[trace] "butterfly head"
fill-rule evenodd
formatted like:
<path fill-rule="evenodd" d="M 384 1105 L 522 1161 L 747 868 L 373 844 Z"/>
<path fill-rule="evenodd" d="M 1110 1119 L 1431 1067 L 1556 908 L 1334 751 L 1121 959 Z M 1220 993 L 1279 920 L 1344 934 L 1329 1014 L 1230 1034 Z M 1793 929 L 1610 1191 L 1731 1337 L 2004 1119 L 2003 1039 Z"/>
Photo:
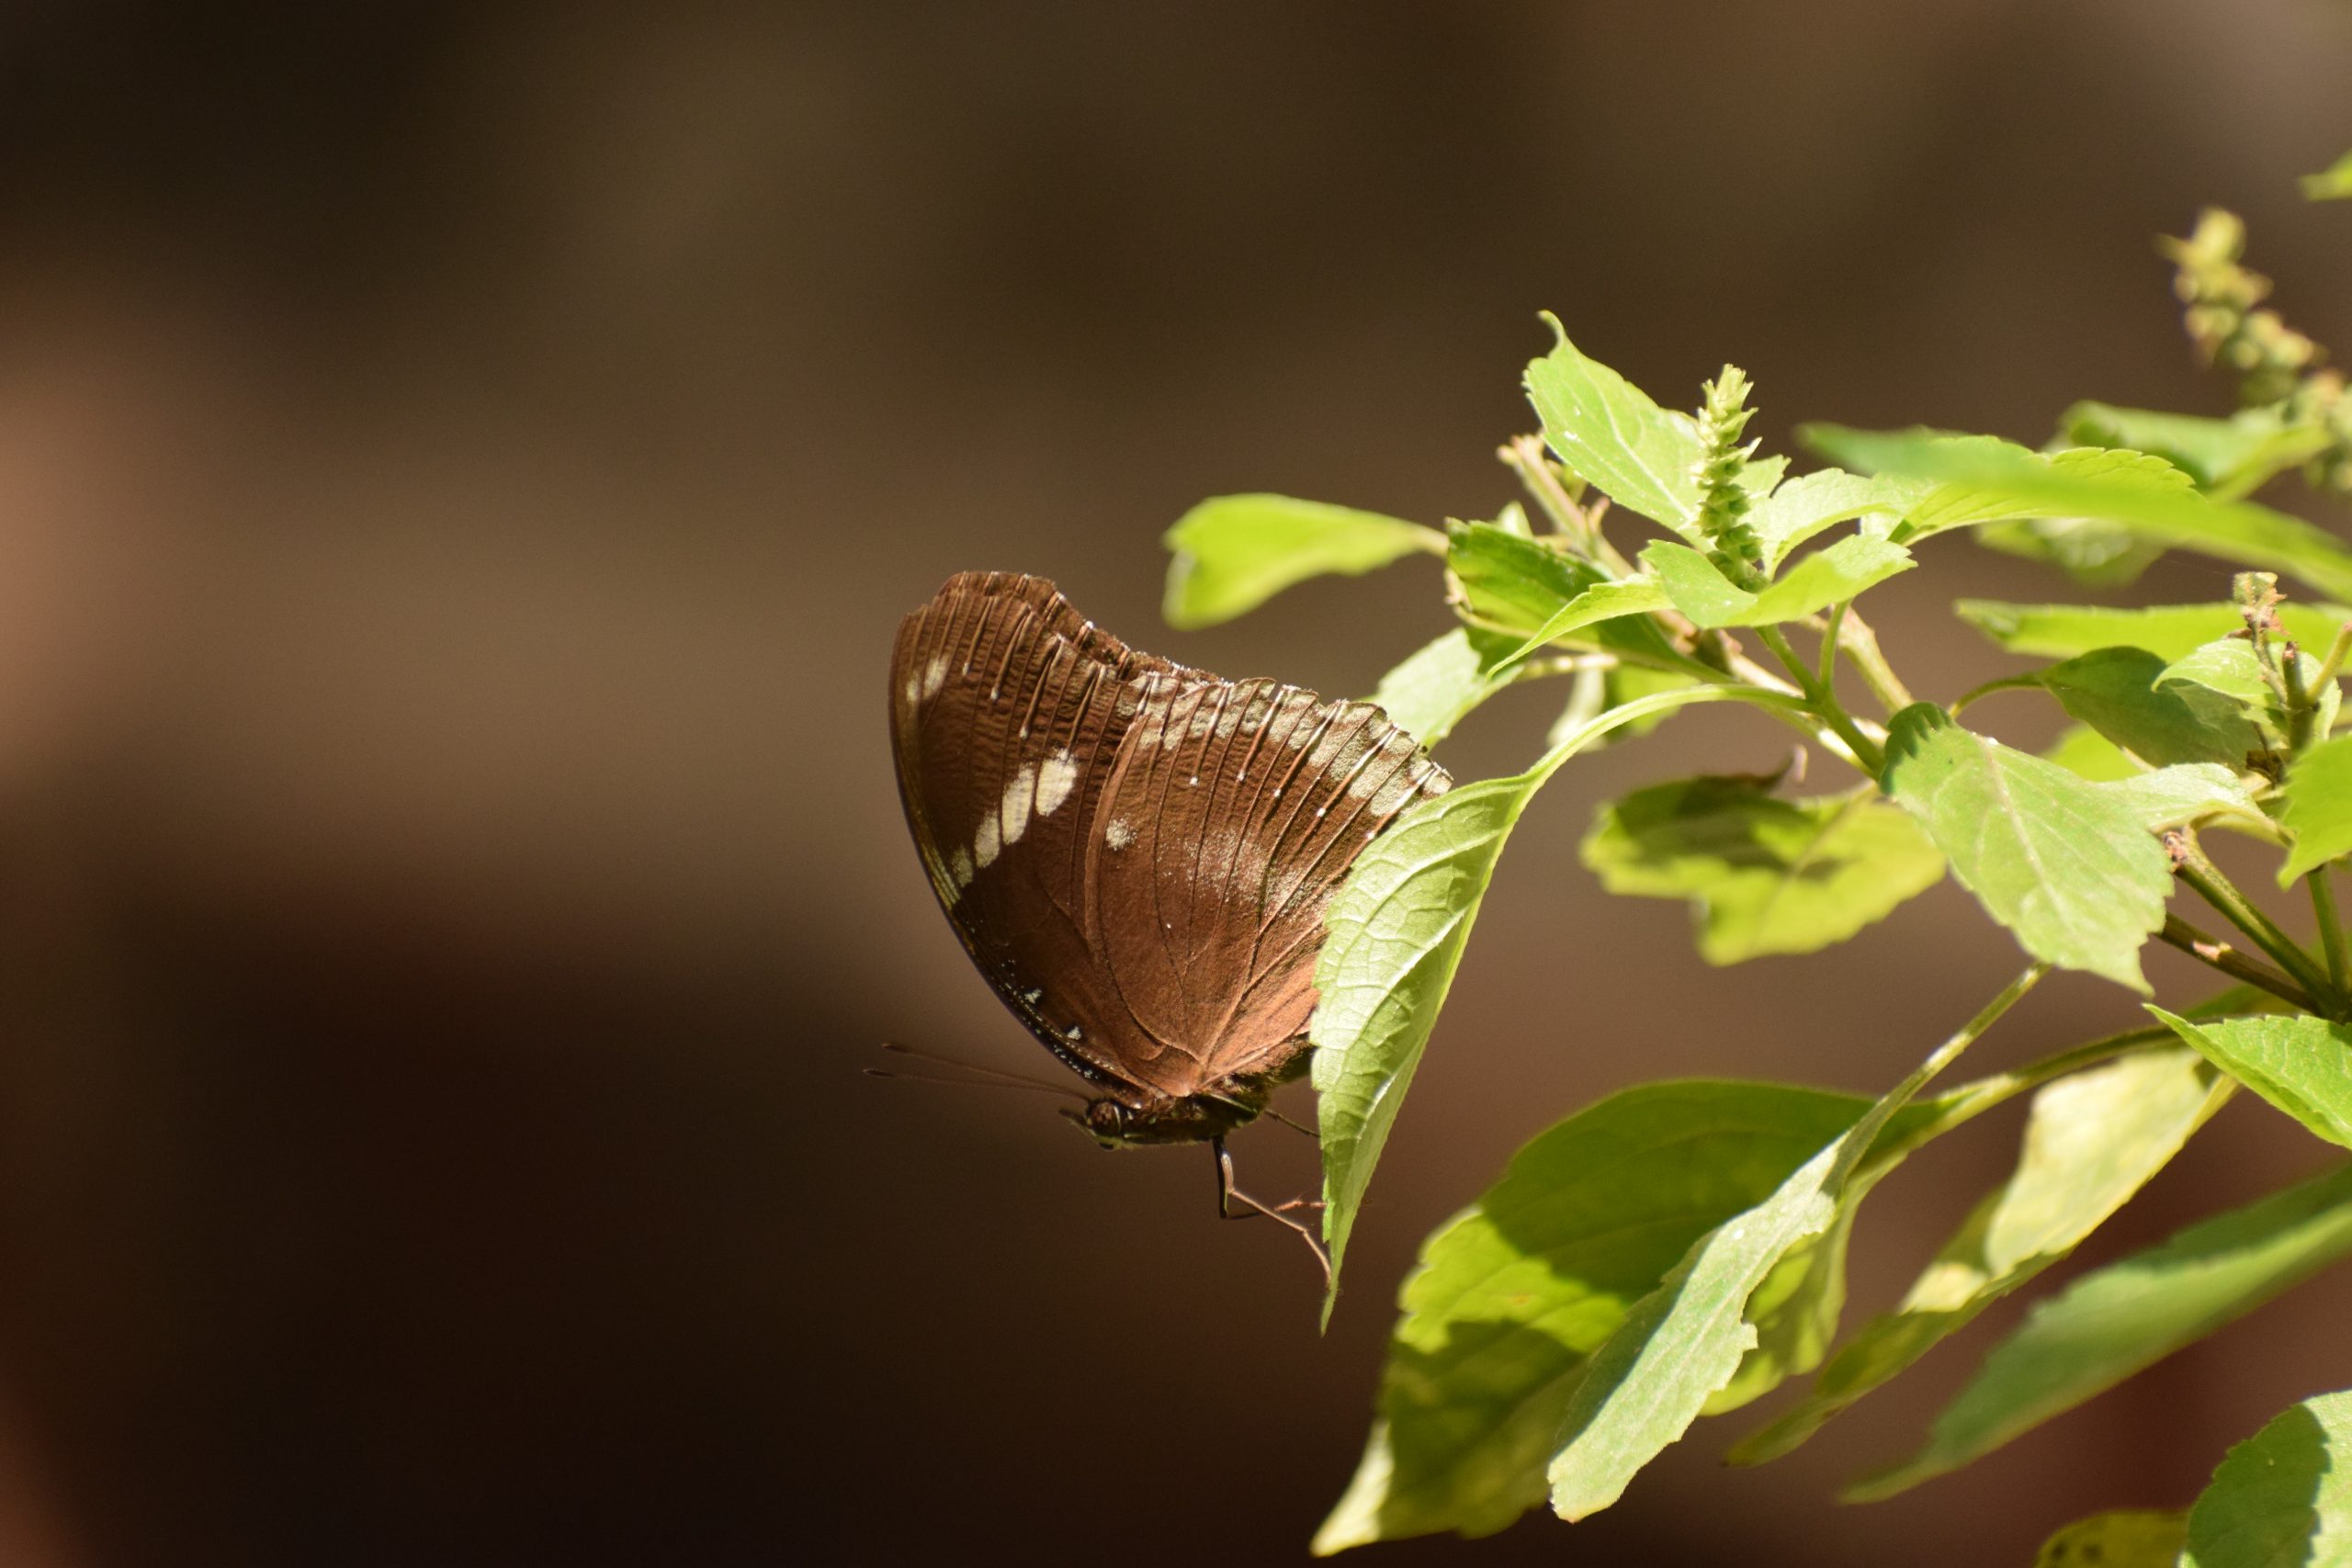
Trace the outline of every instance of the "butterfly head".
<path fill-rule="evenodd" d="M 1198 1095 L 1139 1106 L 1108 1096 L 1091 1100 L 1081 1108 L 1066 1109 L 1060 1113 L 1080 1125 L 1103 1147 L 1113 1149 L 1208 1141 L 1255 1119 L 1262 1106 L 1245 1098 L 1221 1095 Z"/>

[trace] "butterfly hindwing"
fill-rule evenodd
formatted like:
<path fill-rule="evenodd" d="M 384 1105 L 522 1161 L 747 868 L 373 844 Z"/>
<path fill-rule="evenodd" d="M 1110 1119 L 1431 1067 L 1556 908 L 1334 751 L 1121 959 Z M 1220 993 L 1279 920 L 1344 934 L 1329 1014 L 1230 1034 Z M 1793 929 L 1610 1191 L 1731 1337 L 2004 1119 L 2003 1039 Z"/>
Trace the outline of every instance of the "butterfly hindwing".
<path fill-rule="evenodd" d="M 891 666 L 893 739 L 907 818 L 934 889 L 968 953 L 1011 1010 L 1069 1066 L 1137 1109 L 1199 1097 L 1230 1107 L 1233 1079 L 1274 1074 L 1297 1055 L 1315 1000 L 1312 979 L 1327 902 L 1362 847 L 1414 799 L 1443 792 L 1450 781 L 1412 739 L 1367 703 L 1323 703 L 1313 693 L 1265 680 L 1229 682 L 1132 649 L 1080 616 L 1046 581 L 1008 574 L 963 573 L 902 625 Z"/>
<path fill-rule="evenodd" d="M 1178 689 L 1151 698 L 1124 737 L 1094 837 L 1087 931 L 1149 1050 L 1150 1080 L 1180 1095 L 1230 1076 L 1271 1070 L 1295 1048 L 1315 1002 L 1312 980 L 1325 905 L 1361 848 L 1415 797 L 1442 792 L 1449 781 L 1409 737 L 1367 703 L 1320 703 L 1312 693 L 1264 680 Z"/>

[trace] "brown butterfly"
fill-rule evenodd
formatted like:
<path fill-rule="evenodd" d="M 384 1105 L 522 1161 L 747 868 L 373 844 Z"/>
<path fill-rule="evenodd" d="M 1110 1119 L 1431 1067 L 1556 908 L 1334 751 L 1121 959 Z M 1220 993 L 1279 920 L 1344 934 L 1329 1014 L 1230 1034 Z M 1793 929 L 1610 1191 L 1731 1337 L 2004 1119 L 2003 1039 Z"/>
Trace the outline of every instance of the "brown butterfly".
<path fill-rule="evenodd" d="M 965 948 L 1008 1007 L 1050 1051 L 1100 1093 L 1068 1114 L 1108 1147 L 1207 1141 L 1217 1156 L 1221 1213 L 1234 1201 L 1306 1228 L 1234 1189 L 1224 1135 L 1264 1112 L 1273 1089 L 1304 1071 L 1325 906 L 1359 852 L 1414 800 L 1442 794 L 1452 782 L 1414 740 L 1369 703 L 1325 703 L 1312 692 L 1268 680 L 1228 681 L 1130 648 L 1076 612 L 1047 580 L 967 571 L 901 624 L 889 672 L 892 730 L 902 802 L 923 866 Z"/>

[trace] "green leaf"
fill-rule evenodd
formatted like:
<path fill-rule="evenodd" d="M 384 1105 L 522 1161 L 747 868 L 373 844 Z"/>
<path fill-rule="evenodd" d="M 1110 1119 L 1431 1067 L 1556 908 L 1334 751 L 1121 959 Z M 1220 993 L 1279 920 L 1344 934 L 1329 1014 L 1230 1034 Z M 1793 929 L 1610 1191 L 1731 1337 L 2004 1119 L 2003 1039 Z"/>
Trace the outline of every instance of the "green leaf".
<path fill-rule="evenodd" d="M 1894 520 L 1924 497 L 1930 487 L 1916 481 L 1851 474 L 1833 468 L 1799 477 L 1778 488 L 1751 509 L 1746 519 L 1764 547 L 1767 570 L 1775 570 L 1797 546 L 1837 524 L 1878 513 Z"/>
<path fill-rule="evenodd" d="M 2143 498 L 2189 495 L 2195 491 L 2192 479 L 2165 459 L 2139 452 L 2084 446 L 2045 456 L 1990 436 L 1936 437 L 1933 450 L 1956 474 L 1924 475 L 1946 479 L 1907 512 L 1898 533 L 1905 539 L 1921 539 L 1961 527 L 2029 519 L 2097 516 L 2053 502 L 2024 483 L 2009 487 L 1974 476 L 2008 473 L 2067 494 L 2070 488 Z"/>
<path fill-rule="evenodd" d="M 2052 694 L 2070 716 L 2154 767 L 2178 762 L 2220 762 L 2233 768 L 2244 766 L 2249 753 L 2266 749 L 2261 732 L 2244 716 L 2233 713 L 2211 715 L 2189 704 L 2177 689 L 2157 687 L 2167 670 L 2165 660 L 2143 649 L 2116 646 L 2080 655 L 2037 672 L 2033 680 Z"/>
<path fill-rule="evenodd" d="M 1973 1380 L 1938 1418 L 1928 1440 L 1918 1453 L 1848 1491 L 1852 1501 L 1882 1498 L 1965 1464 L 2258 1307 L 2352 1250 L 2352 1166 L 2180 1231 L 2163 1244 L 2079 1278 L 2062 1294 L 2038 1304 L 2019 1327 L 1993 1350 Z"/>
<path fill-rule="evenodd" d="M 2309 200 L 2340 199 L 2352 197 L 2352 152 L 2347 152 L 2327 169 L 2318 174 L 2303 176 L 2301 182 L 2302 192 Z"/>
<path fill-rule="evenodd" d="M 2086 725 L 2070 725 L 2041 755 L 2084 778 L 2095 782 L 2109 782 L 2137 776 L 2142 768 L 2108 739 Z"/>
<path fill-rule="evenodd" d="M 1569 468 L 1608 494 L 1615 504 L 1691 536 L 1690 523 L 1699 511 L 1700 491 L 1692 472 L 1706 454 L 1693 419 L 1665 410 L 1615 371 L 1580 353 L 1554 319 L 1551 322 L 1559 339 L 1551 353 L 1529 365 L 1524 382 L 1551 448 Z"/>
<path fill-rule="evenodd" d="M 2285 804 L 2279 821 L 2294 837 L 2292 847 L 2278 874 L 2281 886 L 2352 851 L 2352 734 L 2321 742 L 2292 761 L 2285 781 Z"/>
<path fill-rule="evenodd" d="M 1763 1201 L 1805 1159 L 1852 1125 L 1867 1103 L 1854 1097 L 1757 1082 L 1671 1082 L 1625 1089 L 1555 1125 L 1527 1145 L 1476 1204 L 1430 1236 L 1405 1287 L 1379 1393 L 1377 1419 L 1357 1475 L 1314 1541 L 1317 1553 L 1448 1529 L 1474 1537 L 1499 1530 L 1545 1497 L 1544 1469 L 1569 1395 L 1589 1355 L 1708 1230 Z"/>
<path fill-rule="evenodd" d="M 1522 635 L 1533 632 L 1587 590 L 1608 580 L 1598 568 L 1571 557 L 1544 541 L 1520 535 L 1489 523 L 1448 524 L 1448 569 L 1458 584 L 1463 608 L 1493 629 Z"/>
<path fill-rule="evenodd" d="M 2171 765 L 2099 786 L 2109 803 L 2130 815 L 2150 832 L 2187 825 L 2203 818 L 2233 816 L 2245 818 L 2260 830 L 2267 830 L 2267 820 L 2239 774 L 2217 763 Z"/>
<path fill-rule="evenodd" d="M 1523 638 L 1466 627 L 1439 637 L 1387 674 L 1372 699 L 1426 746 L 1437 745 L 1463 717 L 1519 676 L 1527 659 L 1552 643 L 1569 639 L 1600 623 L 1668 608 L 1667 598 L 1655 583 L 1644 581 L 1600 581 L 1584 590 Z M 1688 684 L 1686 678 L 1666 675 L 1668 683 Z M 1620 636 L 1619 642 L 1641 640 Z"/>
<path fill-rule="evenodd" d="M 2034 1561 L 2034 1568 L 2174 1568 L 2188 1534 L 2187 1511 L 2120 1510 L 2095 1515 L 2064 1528 L 2044 1542 Z"/>
<path fill-rule="evenodd" d="M 2313 1396 L 2284 1411 L 2253 1438 L 2233 1448 L 2188 1514 L 2186 1548 L 2178 1560 L 2182 1568 L 2344 1568 L 2352 1562 L 2352 1391 Z"/>
<path fill-rule="evenodd" d="M 1653 542 L 1643 553 L 1643 563 L 1655 572 L 1673 605 L 1702 628 L 1770 625 L 1799 618 L 1855 596 L 1871 586 L 1916 565 L 1906 549 L 1884 539 L 1858 534 L 1806 557 L 1760 592 L 1751 592 L 1732 583 L 1706 556 L 1688 547 L 1665 541 Z"/>
<path fill-rule="evenodd" d="M 1644 788 L 1602 809 L 1582 845 L 1583 859 L 1611 893 L 1690 899 L 1698 922 L 1700 952 L 1709 964 L 1728 964 L 1768 954 L 1812 952 L 1847 939 L 1941 879 L 1944 859 L 1905 812 L 1861 795 L 1789 801 L 1744 780 L 1702 777 Z"/>
<path fill-rule="evenodd" d="M 2166 857 L 2142 820 L 2141 803 L 2111 793 L 2127 785 L 2090 784 L 2058 765 L 1964 730 L 1933 704 L 1918 703 L 1896 715 L 1889 729 L 1884 784 L 1890 795 L 1918 818 L 1959 878 L 2035 958 L 2098 974 L 2143 993 L 2149 990 L 2137 957 L 2139 947 L 2161 924 L 2172 878 Z"/>
<path fill-rule="evenodd" d="M 2217 502 L 2198 494 L 2188 482 L 2165 483 L 2151 468 L 2120 461 L 2134 454 L 2094 451 L 2087 459 L 2067 452 L 2049 458 L 1990 438 L 1940 436 L 1929 432 L 1870 433 L 1821 424 L 1802 433 L 1811 444 L 1849 468 L 1947 481 L 1945 487 L 1913 511 L 1903 538 L 1972 521 L 2011 515 L 2086 516 L 2125 525 L 2147 539 L 2298 578 L 2328 595 L 2352 596 L 2352 550 L 2323 529 L 2250 502 Z"/>
<path fill-rule="evenodd" d="M 2239 724 L 2256 728 L 2264 745 L 2274 750 L 2288 745 L 2290 716 L 2278 693 L 2271 686 L 2252 641 L 2243 637 L 2226 637 L 2201 646 L 2170 663 L 2158 678 L 2158 692 L 2170 691 L 2217 729 Z M 2312 724 L 2322 735 L 2332 726 L 2340 697 L 2338 686 L 2331 681 L 2316 691 Z M 2297 659 L 2308 688 L 2317 685 L 2319 661 L 2300 653 Z"/>
<path fill-rule="evenodd" d="M 2352 1148 L 2352 1027 L 2305 1015 L 2259 1016 L 2192 1022 L 2153 1006 L 2148 1010 L 2210 1061 L 2324 1140 Z"/>
<path fill-rule="evenodd" d="M 1683 1433 L 1719 1391 L 1732 1383 L 1758 1337 L 1745 1316 L 1750 1300 L 1794 1248 L 1831 1232 L 1849 1199 L 1849 1179 L 1888 1123 L 1923 1087 L 2040 976 L 2039 968 L 2023 977 L 1965 1029 L 1942 1044 L 1839 1136 L 1789 1176 L 1767 1200 L 1707 1233 L 1653 1292 L 1631 1307 L 1623 1323 L 1594 1353 L 1569 1399 L 1548 1475 L 1554 1511 L 1573 1521 L 1613 1504 L 1638 1471 Z"/>
<path fill-rule="evenodd" d="M 1349 1236 L 1378 1158 L 1443 1003 L 1497 860 L 1513 825 L 1543 784 L 1581 749 L 1616 728 L 1689 704 L 1728 700 L 1792 707 L 1790 698 L 1739 686 L 1696 686 L 1647 697 L 1602 714 L 1563 740 L 1525 773 L 1469 784 L 1409 807 L 1360 853 L 1325 913 L 1327 938 L 1315 972 L 1319 1000 L 1310 1028 L 1325 1178 L 1324 1230 L 1332 1265 L 1331 1309 Z"/>
<path fill-rule="evenodd" d="M 1518 647 L 1514 639 L 1458 627 L 1432 640 L 1385 674 L 1369 700 L 1424 746 L 1434 747 L 1487 693 L 1487 674 Z"/>
<path fill-rule="evenodd" d="M 1262 492 L 1211 498 L 1194 506 L 1166 532 L 1162 542 L 1171 552 L 1162 614 L 1170 626 L 1193 629 L 1231 620 L 1299 581 L 1326 573 L 1361 574 L 1415 552 L 1443 553 L 1444 536 L 1433 529 L 1380 514 Z"/>
<path fill-rule="evenodd" d="M 2161 457 L 2189 474 L 2201 491 L 2224 501 L 2250 493 L 2269 479 L 2309 459 L 2331 444 L 2327 432 L 2312 423 L 2290 422 L 2277 406 L 2245 410 L 2227 419 L 2213 419 L 2084 401 L 2072 406 L 2061 418 L 2062 439 L 2071 445 L 2131 449 Z"/>
<path fill-rule="evenodd" d="M 2148 542 L 2120 525 L 2083 517 L 2032 517 L 1992 522 L 1978 527 L 1975 540 L 1984 547 L 2056 568 L 2083 586 L 2110 588 L 2132 583 L 2165 551 L 2164 544 Z"/>
<path fill-rule="evenodd" d="M 1922 1273 L 1895 1312 L 1873 1319 L 1832 1358 L 1808 1398 L 1736 1446 L 1730 1457 L 1735 1463 L 1759 1463 L 1787 1453 L 1847 1408 L 1905 1370 L 1988 1307 L 2068 1255 L 2158 1172 L 2226 1098 L 2230 1087 L 2191 1050 L 2176 1049 L 2128 1057 L 2061 1079 L 2037 1093 L 2014 1174 L 1978 1206 Z"/>
<path fill-rule="evenodd" d="M 2169 662 L 2244 626 L 2239 611 L 2228 604 L 2159 606 L 2131 610 L 2094 606 L 2034 605 L 1983 600 L 1962 600 L 1954 606 L 1957 614 L 2010 652 L 2041 657 L 2064 658 L 2120 645 L 2146 649 Z M 2290 602 L 2278 607 L 2290 637 L 2307 648 L 2327 648 L 2339 624 L 2352 615 L 2340 608 Z"/>

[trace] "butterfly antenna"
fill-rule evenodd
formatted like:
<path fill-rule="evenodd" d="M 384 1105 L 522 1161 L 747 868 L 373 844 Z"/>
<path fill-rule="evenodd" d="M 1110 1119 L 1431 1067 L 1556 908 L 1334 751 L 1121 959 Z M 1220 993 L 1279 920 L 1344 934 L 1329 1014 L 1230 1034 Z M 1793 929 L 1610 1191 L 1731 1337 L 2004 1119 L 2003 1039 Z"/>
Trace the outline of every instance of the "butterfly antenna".
<path fill-rule="evenodd" d="M 1268 1106 L 1262 1113 L 1268 1118 L 1309 1137 L 1319 1141 L 1319 1135 L 1316 1130 Z"/>
<path fill-rule="evenodd" d="M 907 1081 L 968 1087 L 1016 1089 L 1072 1099 L 1083 1103 L 1088 1097 L 1071 1086 L 1030 1077 L 995 1066 L 942 1055 L 891 1042 L 884 1042 L 880 1049 L 935 1067 L 953 1069 L 952 1073 L 914 1071 L 866 1066 L 863 1070 L 866 1076 Z"/>

